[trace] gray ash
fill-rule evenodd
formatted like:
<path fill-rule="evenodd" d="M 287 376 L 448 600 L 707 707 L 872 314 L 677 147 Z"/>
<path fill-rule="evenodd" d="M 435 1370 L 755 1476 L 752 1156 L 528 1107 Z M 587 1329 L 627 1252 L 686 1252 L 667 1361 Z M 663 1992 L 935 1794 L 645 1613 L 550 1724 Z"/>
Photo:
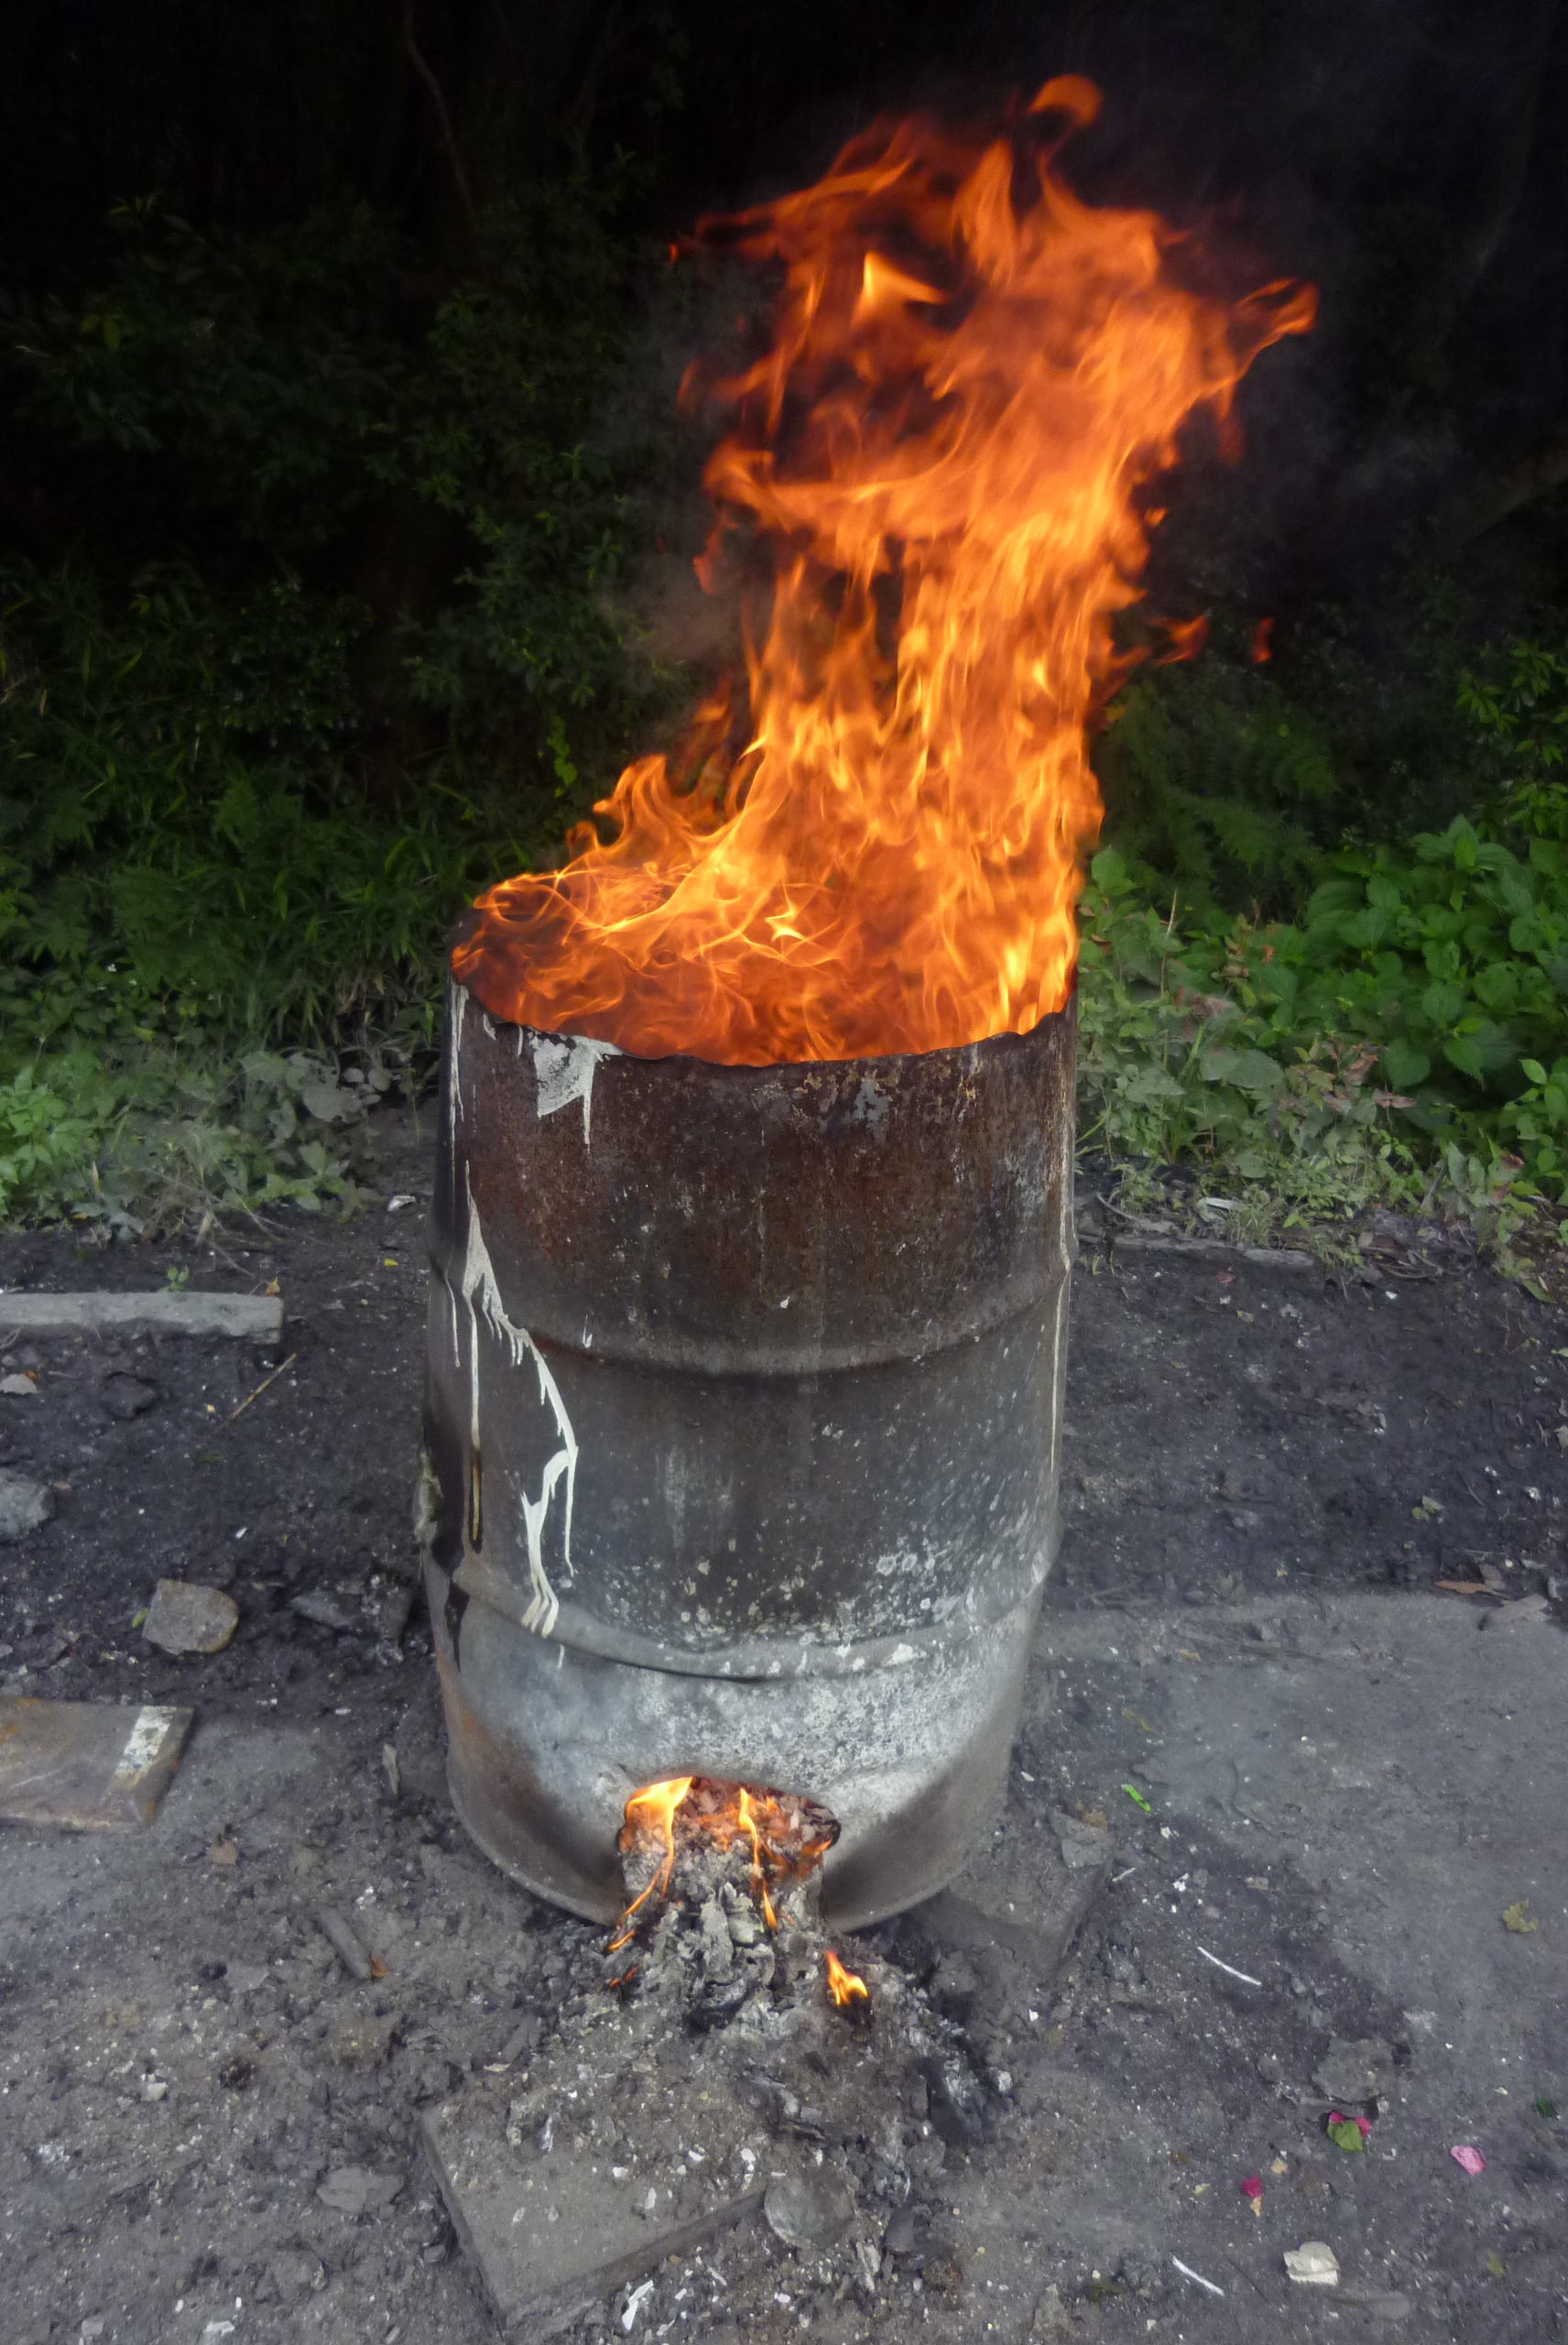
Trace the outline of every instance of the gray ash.
<path fill-rule="evenodd" d="M 786 2007 L 822 1994 L 826 1948 L 818 1916 L 822 1859 L 838 1838 L 838 1823 L 822 1805 L 802 1796 L 696 1776 L 650 1787 L 629 1801 L 620 1845 L 628 1906 L 605 1951 L 605 1982 L 626 1994 L 648 1994 L 677 2006 L 688 2023 L 701 2033 L 733 2022 L 757 1997 Z"/>

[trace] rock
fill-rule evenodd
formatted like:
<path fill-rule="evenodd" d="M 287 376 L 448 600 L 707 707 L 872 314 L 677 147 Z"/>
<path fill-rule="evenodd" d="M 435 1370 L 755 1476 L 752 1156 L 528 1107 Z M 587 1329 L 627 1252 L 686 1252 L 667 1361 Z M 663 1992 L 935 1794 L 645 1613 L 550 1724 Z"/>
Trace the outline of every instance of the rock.
<path fill-rule="evenodd" d="M 24 1373 L 12 1373 L 0 1378 L 0 1395 L 17 1398 L 40 1397 L 38 1386 L 31 1376 Z"/>
<path fill-rule="evenodd" d="M 1063 1861 L 1071 1872 L 1105 1866 L 1112 1851 L 1112 1840 L 1108 1829 L 1089 1825 L 1062 1811 L 1054 1810 L 1051 1812 L 1051 1822 L 1061 1848 Z"/>
<path fill-rule="evenodd" d="M 1035 2308 L 1029 2336 L 1036 2340 L 1065 2340 L 1072 2336 L 1072 2325 L 1069 2314 L 1062 2302 L 1059 2286 L 1051 2282 L 1046 2287 Z"/>
<path fill-rule="evenodd" d="M 317 2196 L 325 2206 L 352 2218 L 387 2211 L 404 2187 L 406 2176 L 397 2173 L 379 2173 L 365 2167 L 350 2165 L 331 2171 L 317 2189 Z"/>
<path fill-rule="evenodd" d="M 113 1419 L 128 1421 L 152 1409 L 160 1397 L 156 1386 L 133 1373 L 120 1371 L 106 1375 L 100 1385 L 99 1396 L 102 1405 Z"/>
<path fill-rule="evenodd" d="M 727 1981 L 731 1977 L 734 1965 L 734 1946 L 727 1916 L 716 1895 L 705 1902 L 701 1911 L 701 1965 L 708 1980 L 716 1982 Z"/>
<path fill-rule="evenodd" d="M 688 2009 L 688 2017 L 691 2025 L 700 2032 L 724 2026 L 735 2017 L 749 1999 L 753 1990 L 753 1977 L 747 1969 L 727 1979 L 707 1979 Z"/>
<path fill-rule="evenodd" d="M 507 2036 L 498 2055 L 499 2065 L 508 2066 L 537 2050 L 542 2033 L 542 2025 L 538 2013 L 530 2012 L 523 2016 Z"/>
<path fill-rule="evenodd" d="M 223 1650 L 232 1639 L 239 1619 L 238 1607 L 231 1598 L 211 1586 L 164 1578 L 158 1583 L 143 1625 L 144 1639 L 171 1653 L 212 1653 Z"/>
<path fill-rule="evenodd" d="M 1338 2285 L 1339 2274 L 1338 2263 L 1332 2248 L 1321 2241 L 1307 2241 L 1297 2249 L 1285 2252 L 1283 2261 L 1291 2282 L 1302 2285 L 1334 2287 Z"/>
<path fill-rule="evenodd" d="M 291 2306 L 311 2292 L 318 2292 L 325 2286 L 326 2274 L 320 2258 L 308 2250 L 289 2249 L 281 2252 L 274 2257 L 271 2267 L 272 2276 L 284 2306 Z"/>
<path fill-rule="evenodd" d="M 847 2187 L 835 2176 L 824 2172 L 799 2176 L 787 2176 L 770 2183 L 762 2204 L 768 2227 L 785 2244 L 810 2253 L 819 2252 L 835 2243 L 848 2229 L 855 2216 L 855 2201 Z"/>
<path fill-rule="evenodd" d="M 15 1542 L 43 1524 L 54 1512 L 54 1499 L 46 1486 L 19 1474 L 0 1469 L 0 1542 Z"/>
<path fill-rule="evenodd" d="M 368 2068 L 381 2065 L 388 2058 L 397 2028 L 397 2019 L 355 2012 L 330 2032 L 327 2047 L 332 2056 L 344 2067 Z"/>
<path fill-rule="evenodd" d="M 954 2050 L 932 2051 L 922 2063 L 929 2094 L 931 2121 L 946 2147 L 968 2149 L 977 2146 L 986 2139 L 987 2126 L 981 2088 L 971 2068 Z"/>
<path fill-rule="evenodd" d="M 1388 2291 L 1360 2287 L 1340 2289 L 1338 2302 L 1368 2311 L 1375 2319 L 1390 2323 L 1399 2323 L 1409 2318 L 1412 2309 L 1411 2297 L 1400 2291 Z"/>
<path fill-rule="evenodd" d="M 913 2252 L 916 2241 L 916 2229 L 913 2209 L 907 2206 L 896 2210 L 889 2220 L 884 2236 L 883 2243 L 885 2252 L 890 2254 L 908 2254 Z"/>
<path fill-rule="evenodd" d="M 1340 2103 L 1359 2103 L 1392 2094 L 1396 2077 L 1392 2048 L 1381 2039 L 1333 2039 L 1313 2072 L 1313 2084 L 1329 2100 Z"/>
<path fill-rule="evenodd" d="M 359 1611 L 326 1589 L 318 1587 L 305 1591 L 290 1599 L 289 1609 L 298 1617 L 341 1633 L 362 1630 L 365 1625 Z"/>

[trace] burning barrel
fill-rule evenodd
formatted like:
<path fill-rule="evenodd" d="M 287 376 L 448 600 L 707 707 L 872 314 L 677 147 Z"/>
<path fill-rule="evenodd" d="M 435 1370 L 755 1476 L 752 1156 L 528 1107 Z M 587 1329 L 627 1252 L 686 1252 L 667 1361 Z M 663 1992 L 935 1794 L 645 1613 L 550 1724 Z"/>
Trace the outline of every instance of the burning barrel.
<path fill-rule="evenodd" d="M 939 1888 L 972 1845 L 1003 1780 L 1035 1617 L 1053 1548 L 1070 1246 L 1074 1032 L 1071 1009 L 1018 1034 L 923 1054 L 751 1067 L 626 1055 L 600 1042 L 495 1022 L 455 984 L 451 989 L 434 1209 L 426 1425 L 428 1573 L 457 1806 L 475 1838 L 509 1871 L 557 1903 L 608 1921 L 623 1903 L 616 1843 L 628 1797 L 646 1783 L 688 1773 L 807 1794 L 839 1820 L 822 1894 L 831 1919 L 853 1926 Z"/>
<path fill-rule="evenodd" d="M 1134 656 L 1111 626 L 1135 597 L 1160 474 L 1195 409 L 1222 415 L 1254 354 L 1311 322 L 1311 292 L 1278 283 L 1230 303 L 1206 292 L 1152 214 L 1083 206 L 1055 172 L 1054 152 L 1098 96 L 1068 76 L 985 133 L 883 121 L 851 144 L 822 181 L 707 231 L 776 275 L 772 341 L 714 390 L 731 421 L 704 474 L 718 518 L 699 575 L 720 586 L 736 529 L 747 665 L 702 701 L 672 750 L 628 766 L 562 866 L 488 889 L 453 950 L 432 1249 L 426 1481 L 430 1583 L 458 1807 L 496 1860 L 552 1899 L 607 1919 L 623 1904 L 615 1843 L 668 1886 L 678 1831 L 752 1838 L 757 1897 L 838 1829 L 822 1891 L 833 1919 L 863 1924 L 938 1887 L 973 1840 L 1001 1776 L 1053 1539 L 1070 1232 L 1077 896 L 1099 808 L 1083 744 L 1096 701 Z M 764 1863 L 757 1815 L 797 1819 Z"/>

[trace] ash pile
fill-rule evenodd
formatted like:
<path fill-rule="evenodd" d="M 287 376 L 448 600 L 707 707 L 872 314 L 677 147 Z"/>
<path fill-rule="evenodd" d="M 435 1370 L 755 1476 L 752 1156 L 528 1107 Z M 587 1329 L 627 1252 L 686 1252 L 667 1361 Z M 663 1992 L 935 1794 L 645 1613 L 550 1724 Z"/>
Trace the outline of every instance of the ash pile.
<path fill-rule="evenodd" d="M 833 1817 L 804 1798 L 695 1778 L 650 1787 L 629 1802 L 620 1845 L 627 1905 L 588 1981 L 589 1947 L 572 1970 L 584 1986 L 563 2001 L 509 2073 L 426 2115 L 425 2138 L 460 2232 L 472 2251 L 504 2326 L 560 2336 L 641 2324 L 640 2288 L 735 2319 L 800 2289 L 867 2313 L 880 2302 L 898 2256 L 918 2254 L 923 2208 L 950 2153 L 971 2154 L 995 2134 L 1007 2079 L 981 2077 L 960 2033 L 894 1957 L 897 1926 L 831 1945 L 820 1922 L 821 1862 L 838 1833 Z"/>
<path fill-rule="evenodd" d="M 690 1777 L 650 1786 L 629 1800 L 620 1846 L 628 1906 L 606 1949 L 606 1983 L 614 1991 L 654 2000 L 666 2020 L 677 2014 L 699 2033 L 746 2019 L 766 2035 L 768 2020 L 811 2002 L 830 1980 L 829 1998 L 852 2015 L 868 2019 L 871 2001 L 864 1982 L 844 1972 L 826 1944 L 820 1924 L 821 1862 L 838 1837 L 837 1822 L 822 1805 L 804 1797 Z"/>

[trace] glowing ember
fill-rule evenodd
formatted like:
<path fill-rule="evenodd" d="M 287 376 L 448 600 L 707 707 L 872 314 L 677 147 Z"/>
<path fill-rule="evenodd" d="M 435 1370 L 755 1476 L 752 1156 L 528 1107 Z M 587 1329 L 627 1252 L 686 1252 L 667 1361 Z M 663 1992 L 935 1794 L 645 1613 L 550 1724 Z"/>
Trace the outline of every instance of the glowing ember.
<path fill-rule="evenodd" d="M 649 1877 L 625 1911 L 606 1950 L 617 1953 L 658 1914 L 663 1902 L 711 1894 L 715 1860 L 720 1867 L 732 1849 L 744 1846 L 749 1860 L 746 1874 L 752 1900 L 769 1932 L 779 1925 L 778 1900 L 811 1875 L 838 1836 L 838 1825 L 826 1810 L 807 1798 L 702 1777 L 683 1776 L 645 1786 L 627 1800 L 619 1845 L 626 1870 L 635 1880 L 651 1860 Z"/>
<path fill-rule="evenodd" d="M 582 825 L 563 870 L 507 880 L 485 894 L 452 968 L 495 1016 L 611 1041 L 631 1051 L 750 1064 L 927 1050 L 1029 1029 L 1065 1003 L 1073 979 L 1079 864 L 1098 826 L 1084 724 L 1114 673 L 1110 621 L 1135 598 L 1153 515 L 1144 493 L 1196 409 L 1225 416 L 1235 385 L 1260 348 L 1311 323 L 1315 297 L 1301 286 L 1272 285 L 1233 302 L 1193 288 L 1198 255 L 1154 214 L 1083 204 L 1054 170 L 1062 135 L 1097 111 L 1098 93 L 1073 77 L 1051 82 L 988 141 L 919 119 L 880 123 L 847 146 L 821 183 L 702 232 L 782 274 L 771 347 L 718 390 L 735 417 L 705 474 L 720 515 L 701 572 L 716 583 L 727 537 L 746 535 L 747 574 L 771 571 L 749 606 L 747 670 L 702 705 L 676 752 L 635 762 L 599 809 L 611 837 Z"/>
<path fill-rule="evenodd" d="M 869 1991 L 863 1979 L 845 1969 L 833 1950 L 824 1949 L 826 1984 L 830 1999 L 836 2009 L 848 2009 L 860 2005 L 869 2007 Z"/>

